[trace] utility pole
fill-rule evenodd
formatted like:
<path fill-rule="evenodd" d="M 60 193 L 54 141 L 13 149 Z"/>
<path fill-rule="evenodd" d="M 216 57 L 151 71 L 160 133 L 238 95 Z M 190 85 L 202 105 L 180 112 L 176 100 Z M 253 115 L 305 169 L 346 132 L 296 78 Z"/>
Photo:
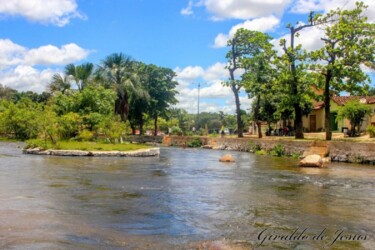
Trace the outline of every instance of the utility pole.
<path fill-rule="evenodd" d="M 200 83 L 198 83 L 198 100 L 197 111 L 197 115 L 196 128 L 198 131 L 199 119 L 199 106 L 200 102 L 199 104 L 200 100 Z"/>

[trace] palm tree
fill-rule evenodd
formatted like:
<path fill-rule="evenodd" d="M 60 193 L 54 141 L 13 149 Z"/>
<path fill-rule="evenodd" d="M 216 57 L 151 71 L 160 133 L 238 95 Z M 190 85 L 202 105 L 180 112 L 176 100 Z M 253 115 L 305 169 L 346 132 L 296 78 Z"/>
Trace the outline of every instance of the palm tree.
<path fill-rule="evenodd" d="M 117 94 L 117 99 L 115 103 L 115 112 L 120 115 L 122 121 L 126 121 L 128 119 L 129 111 L 129 101 L 130 97 L 134 94 L 139 95 L 143 95 L 147 96 L 143 90 L 145 89 L 139 87 L 140 83 L 140 79 L 137 73 L 140 64 L 132 60 L 132 58 L 121 53 L 114 53 L 105 58 L 101 63 L 98 69 L 97 73 L 99 74 L 100 78 L 104 80 L 104 84 L 108 84 L 113 86 L 116 90 Z"/>
<path fill-rule="evenodd" d="M 65 68 L 65 74 L 70 77 L 72 77 L 77 86 L 78 90 L 81 91 L 85 88 L 89 81 L 93 73 L 94 65 L 91 63 L 85 63 L 78 66 L 76 66 L 73 64 L 68 64 Z"/>
<path fill-rule="evenodd" d="M 60 74 L 54 74 L 52 78 L 51 84 L 50 82 L 47 87 L 47 88 L 49 92 L 53 93 L 59 91 L 60 91 L 64 94 L 66 90 L 70 89 L 71 86 L 69 80 L 67 76 L 64 76 L 64 77 Z"/>

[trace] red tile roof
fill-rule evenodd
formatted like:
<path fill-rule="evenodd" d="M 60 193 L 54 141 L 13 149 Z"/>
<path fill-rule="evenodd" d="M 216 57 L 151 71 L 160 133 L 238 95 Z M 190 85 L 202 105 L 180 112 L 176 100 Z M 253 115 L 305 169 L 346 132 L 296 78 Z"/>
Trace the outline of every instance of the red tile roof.
<path fill-rule="evenodd" d="M 374 104 L 375 102 L 375 96 L 334 96 L 330 99 L 340 106 L 342 106 L 346 104 L 348 102 L 352 100 L 363 100 L 363 103 L 368 104 Z M 320 101 L 320 102 L 313 103 L 313 108 L 314 110 L 318 110 L 324 107 L 324 101 Z"/>
<path fill-rule="evenodd" d="M 375 103 L 375 96 L 333 96 L 332 99 L 334 102 L 341 106 L 342 106 L 348 102 L 352 100 L 361 100 L 361 103 L 363 99 L 363 103 L 367 104 L 371 104 Z"/>

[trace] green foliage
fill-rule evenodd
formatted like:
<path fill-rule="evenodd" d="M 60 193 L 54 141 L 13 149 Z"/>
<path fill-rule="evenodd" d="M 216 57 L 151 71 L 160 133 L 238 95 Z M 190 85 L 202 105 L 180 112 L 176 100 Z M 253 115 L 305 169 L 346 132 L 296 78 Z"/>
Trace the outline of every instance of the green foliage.
<path fill-rule="evenodd" d="M 57 144 L 53 144 L 49 143 L 45 144 L 43 140 L 37 139 L 32 140 L 28 140 L 27 143 L 26 148 L 31 148 L 40 147 L 46 149 L 50 149 L 73 150 L 83 150 L 88 151 L 92 150 L 99 151 L 125 151 L 149 148 L 149 146 L 140 144 L 114 144 L 94 142 L 89 142 L 65 141 L 61 141 Z"/>
<path fill-rule="evenodd" d="M 316 20 L 325 30 L 323 39 L 325 46 L 318 50 L 311 52 L 310 57 L 316 62 L 309 67 L 314 71 L 317 72 L 321 82 L 324 82 L 324 98 L 326 103 L 328 103 L 332 95 L 341 91 L 345 91 L 351 94 L 363 94 L 369 87 L 370 79 L 363 66 L 374 69 L 375 65 L 374 59 L 375 51 L 375 23 L 369 22 L 364 14 L 368 8 L 361 2 L 357 2 L 356 7 L 350 10 L 340 9 L 332 10 L 327 14 L 319 16 Z M 330 139 L 329 127 L 325 129 L 327 134 L 326 139 Z M 330 107 L 326 105 L 326 113 L 330 113 Z M 326 116 L 326 123 L 329 123 L 329 116 Z M 352 136 L 355 134 L 355 130 L 353 130 Z"/>
<path fill-rule="evenodd" d="M 285 150 L 283 145 L 281 144 L 277 144 L 270 152 L 271 155 L 273 156 L 277 156 L 279 157 L 285 155 Z"/>
<path fill-rule="evenodd" d="M 58 118 L 58 132 L 59 136 L 61 139 L 66 140 L 74 137 L 78 135 L 82 124 L 82 118 L 79 114 L 71 112 L 70 113 L 63 115 Z"/>
<path fill-rule="evenodd" d="M 360 129 L 362 123 L 364 118 L 367 116 L 371 115 L 372 111 L 371 106 L 369 105 L 363 104 L 358 101 L 360 100 L 352 100 L 347 103 L 342 107 L 340 107 L 338 112 L 337 119 L 337 120 L 341 120 L 345 118 L 346 118 L 350 121 L 351 127 L 351 131 L 350 135 L 355 137 L 356 133 L 356 128 Z"/>
<path fill-rule="evenodd" d="M 100 124 L 101 132 L 112 142 L 110 143 L 114 143 L 119 140 L 122 135 L 126 132 L 127 128 L 127 127 L 124 122 L 122 122 L 120 117 L 118 116 L 107 116 Z"/>
<path fill-rule="evenodd" d="M 32 138 L 36 138 L 39 132 L 39 106 L 31 101 L 30 99 L 25 98 L 22 99 L 16 104 L 6 101 L 1 101 L 1 108 L 2 112 L 0 114 L 0 131 L 3 133 L 20 140 L 24 140 Z"/>
<path fill-rule="evenodd" d="M 85 129 L 81 131 L 80 131 L 78 136 L 78 140 L 83 141 L 92 141 L 94 137 L 94 133 L 93 132 L 86 129 Z"/>
<path fill-rule="evenodd" d="M 371 138 L 374 138 L 375 136 L 375 126 L 371 125 L 369 126 L 368 126 L 366 130 L 369 134 L 370 139 Z"/>
<path fill-rule="evenodd" d="M 187 145 L 189 147 L 195 148 L 197 147 L 201 147 L 202 145 L 202 143 L 200 139 L 198 138 L 194 138 L 188 142 Z"/>
<path fill-rule="evenodd" d="M 266 155 L 267 153 L 267 151 L 266 151 L 262 149 L 260 150 L 255 151 L 255 154 L 258 155 Z"/>
<path fill-rule="evenodd" d="M 171 134 L 173 135 L 177 135 L 181 136 L 182 134 L 182 130 L 181 128 L 177 126 L 173 126 L 171 129 Z"/>
<path fill-rule="evenodd" d="M 248 148 L 249 146 L 249 152 L 252 152 L 253 153 L 258 151 L 261 150 L 261 146 L 260 145 L 253 142 L 254 141 L 249 141 Z"/>

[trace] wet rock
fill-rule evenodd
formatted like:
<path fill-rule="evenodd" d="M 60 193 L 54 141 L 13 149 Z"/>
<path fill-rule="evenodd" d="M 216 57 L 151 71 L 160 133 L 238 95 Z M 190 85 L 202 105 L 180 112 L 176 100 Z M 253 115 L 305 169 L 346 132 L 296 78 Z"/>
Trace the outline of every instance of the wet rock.
<path fill-rule="evenodd" d="M 309 155 L 305 157 L 305 158 L 300 161 L 299 166 L 302 167 L 324 167 L 325 164 L 324 163 L 328 160 L 323 160 L 323 159 L 320 155 L 312 154 L 314 155 Z"/>
<path fill-rule="evenodd" d="M 213 146 L 211 145 L 203 145 L 202 148 L 207 149 L 213 149 Z"/>
<path fill-rule="evenodd" d="M 222 162 L 235 162 L 235 160 L 233 156 L 229 154 L 225 155 L 221 157 L 220 157 L 219 161 Z"/>
<path fill-rule="evenodd" d="M 88 156 L 89 154 L 89 152 L 88 151 L 76 150 L 48 150 L 50 151 L 50 155 L 61 156 Z"/>

